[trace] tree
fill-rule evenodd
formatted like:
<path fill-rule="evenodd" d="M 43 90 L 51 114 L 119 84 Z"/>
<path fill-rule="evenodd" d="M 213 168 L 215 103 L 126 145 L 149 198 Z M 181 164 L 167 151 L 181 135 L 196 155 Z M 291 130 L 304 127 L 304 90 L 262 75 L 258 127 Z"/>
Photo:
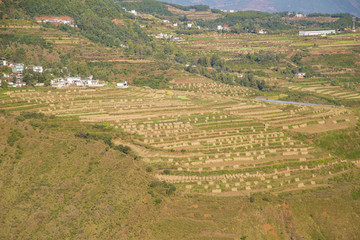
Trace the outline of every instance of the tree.
<path fill-rule="evenodd" d="M 8 83 L 4 80 L 0 80 L 1 84 L 1 86 L 3 89 L 7 89 L 8 87 Z"/>

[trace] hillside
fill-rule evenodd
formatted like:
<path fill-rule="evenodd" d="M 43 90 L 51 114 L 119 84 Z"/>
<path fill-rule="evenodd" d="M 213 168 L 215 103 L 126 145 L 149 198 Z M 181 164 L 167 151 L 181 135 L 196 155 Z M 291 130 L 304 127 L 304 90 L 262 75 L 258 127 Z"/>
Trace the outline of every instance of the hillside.
<path fill-rule="evenodd" d="M 164 0 L 167 2 L 179 4 L 183 5 L 206 4 L 213 8 L 223 9 L 228 10 L 232 9 L 235 10 L 255 10 L 259 11 L 272 12 L 293 11 L 307 13 L 349 13 L 360 17 L 360 5 L 358 1 L 352 0 L 337 0 L 333 1 L 327 0 L 314 1 L 308 0 L 299 1 L 293 0 L 268 0 L 264 1 L 256 0 L 233 0 L 235 1 L 223 0 L 220 1 L 216 0 L 171 0 Z"/>
<path fill-rule="evenodd" d="M 250 11 L 226 13 L 201 5 L 183 6 L 154 1 L 70 0 L 1 0 L 0 5 L 0 160 L 0 239 L 231 239 L 250 240 L 357 239 L 360 234 L 360 33 L 360 29 L 350 30 L 351 18 L 350 14 L 316 15 L 300 18 L 282 13 Z M 322 30 L 315 36 L 299 36 L 299 30 L 340 29 L 325 36 Z"/>

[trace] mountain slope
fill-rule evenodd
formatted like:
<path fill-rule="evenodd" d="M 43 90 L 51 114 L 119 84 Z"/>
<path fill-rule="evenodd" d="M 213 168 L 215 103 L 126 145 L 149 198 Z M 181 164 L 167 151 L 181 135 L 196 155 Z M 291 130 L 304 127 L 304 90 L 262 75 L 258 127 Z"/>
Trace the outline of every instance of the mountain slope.
<path fill-rule="evenodd" d="M 360 16 L 360 3 L 355 0 L 320 0 L 316 1 L 308 0 L 299 1 L 293 0 L 165 0 L 165 1 L 184 5 L 201 4 L 205 4 L 209 5 L 213 8 L 241 10 L 255 10 L 272 12 L 291 11 L 310 13 L 349 13 L 355 15 Z"/>

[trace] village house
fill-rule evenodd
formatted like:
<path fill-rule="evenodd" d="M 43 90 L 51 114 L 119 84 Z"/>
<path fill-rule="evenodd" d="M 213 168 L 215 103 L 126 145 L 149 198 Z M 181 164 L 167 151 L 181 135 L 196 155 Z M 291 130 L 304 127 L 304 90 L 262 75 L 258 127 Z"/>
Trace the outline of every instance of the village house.
<path fill-rule="evenodd" d="M 33 72 L 39 73 L 43 73 L 44 71 L 43 67 L 41 66 L 36 66 L 30 65 L 26 67 L 26 69 L 30 69 L 34 71 Z"/>
<path fill-rule="evenodd" d="M 137 16 L 138 14 L 136 10 L 131 10 L 128 12 L 134 15 Z"/>
<path fill-rule="evenodd" d="M 306 77 L 306 73 L 301 72 L 297 74 L 297 77 L 300 78 L 305 78 Z"/>
<path fill-rule="evenodd" d="M 127 81 L 125 81 L 121 83 L 117 83 L 116 88 L 128 88 L 128 84 Z"/>
<path fill-rule="evenodd" d="M 299 36 L 325 36 L 331 34 L 336 34 L 336 30 L 322 30 L 318 31 L 301 31 L 299 32 Z"/>
<path fill-rule="evenodd" d="M 173 41 L 177 42 L 181 42 L 186 40 L 181 37 L 175 37 L 174 36 Z"/>
<path fill-rule="evenodd" d="M 7 62 L 5 58 L 0 58 L 0 66 L 7 66 Z"/>
<path fill-rule="evenodd" d="M 22 73 L 24 70 L 24 64 L 17 64 L 12 67 L 12 72 L 15 73 Z"/>
<path fill-rule="evenodd" d="M 43 67 L 41 66 L 33 66 L 33 71 L 39 73 L 43 73 Z"/>
<path fill-rule="evenodd" d="M 267 34 L 267 31 L 263 29 L 260 29 L 258 33 L 261 34 Z"/>
<path fill-rule="evenodd" d="M 155 38 L 158 39 L 170 39 L 174 36 L 173 35 L 165 34 L 162 33 L 155 35 Z"/>
<path fill-rule="evenodd" d="M 225 24 L 223 25 L 218 25 L 217 27 L 217 31 L 230 31 L 229 25 Z"/>
<path fill-rule="evenodd" d="M 303 18 L 307 16 L 301 13 L 297 13 L 296 12 L 295 17 L 299 18 Z"/>
<path fill-rule="evenodd" d="M 51 80 L 51 86 L 54 88 L 59 88 L 66 87 L 70 86 L 69 82 L 66 82 L 68 81 L 62 78 L 57 78 L 59 79 L 55 79 Z"/>

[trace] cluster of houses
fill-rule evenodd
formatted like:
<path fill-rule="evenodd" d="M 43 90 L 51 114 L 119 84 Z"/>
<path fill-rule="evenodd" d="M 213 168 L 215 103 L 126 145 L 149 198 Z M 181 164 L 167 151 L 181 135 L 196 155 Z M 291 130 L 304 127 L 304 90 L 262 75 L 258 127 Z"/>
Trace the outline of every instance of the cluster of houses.
<path fill-rule="evenodd" d="M 201 27 L 192 22 L 190 23 L 186 23 L 185 27 L 189 29 L 201 29 Z M 179 27 L 179 24 L 177 23 L 172 23 L 168 20 L 164 19 L 163 22 L 164 23 L 168 26 L 171 26 L 175 28 Z"/>
<path fill-rule="evenodd" d="M 173 35 L 172 34 L 168 34 L 164 33 L 166 34 L 161 33 L 159 34 L 154 35 L 150 35 L 148 36 L 153 36 L 157 39 L 172 39 L 173 37 Z"/>
<path fill-rule="evenodd" d="M 222 32 L 230 32 L 231 30 L 228 24 L 223 24 L 225 25 L 218 25 L 217 27 L 217 31 Z M 267 34 L 268 32 L 264 29 L 260 29 L 257 33 L 260 34 Z M 252 31 L 252 33 L 256 33 L 255 31 Z"/>
<path fill-rule="evenodd" d="M 189 29 L 196 28 L 197 29 L 201 29 L 201 27 L 193 23 L 187 23 L 186 27 Z"/>
<path fill-rule="evenodd" d="M 172 23 L 168 20 L 164 19 L 166 20 L 163 20 L 163 24 L 164 23 L 168 25 L 172 24 L 172 26 L 176 28 L 177 26 L 178 28 L 178 23 Z"/>
<path fill-rule="evenodd" d="M 36 73 L 44 73 L 44 68 L 41 66 L 36 66 L 30 65 L 26 66 L 23 64 L 17 64 L 9 63 L 5 58 L 0 58 L 0 67 L 5 66 L 12 69 L 11 73 L 4 73 L 3 76 L 0 76 L 0 88 L 5 81 L 9 87 L 25 87 L 26 83 L 23 80 L 23 76 L 25 69 L 29 69 Z M 73 77 L 59 78 L 51 80 L 51 86 L 55 88 L 72 87 L 72 86 L 77 87 L 104 87 L 105 83 L 101 83 L 97 80 L 93 79 L 93 76 L 83 78 L 76 76 L 78 77 Z M 116 88 L 126 88 L 129 86 L 127 82 L 123 82 L 117 83 Z M 44 86 L 44 83 L 38 83 L 34 86 Z"/>
<path fill-rule="evenodd" d="M 171 34 L 161 33 L 157 34 L 150 34 L 147 36 L 155 37 L 156 39 L 167 40 L 171 40 L 175 42 L 181 42 L 186 40 L 181 37 L 176 37 Z"/>
<path fill-rule="evenodd" d="M 51 86 L 55 88 L 60 88 L 73 86 L 80 87 L 104 87 L 105 85 L 105 83 L 101 83 L 97 80 L 94 80 L 92 75 L 91 77 L 83 78 L 79 77 L 75 77 L 59 78 L 51 80 Z"/>
<path fill-rule="evenodd" d="M 52 24 L 56 26 L 63 25 L 68 25 L 72 27 L 76 27 L 74 21 L 74 19 L 70 17 L 66 16 L 50 16 L 46 17 L 35 17 L 35 20 L 39 23 L 43 24 L 48 23 Z"/>
<path fill-rule="evenodd" d="M 1 76 L 0 77 L 1 82 L 3 81 L 7 82 L 10 87 L 22 87 L 27 85 L 23 81 L 23 74 L 25 69 L 28 69 L 33 71 L 34 72 L 39 73 L 43 73 L 45 69 L 41 66 L 37 66 L 31 65 L 26 66 L 22 63 L 17 64 L 9 62 L 4 58 L 0 58 L 0 67 L 4 67 L 5 66 L 11 69 L 11 73 L 5 73 Z"/>
<path fill-rule="evenodd" d="M 307 17 L 307 15 L 303 13 L 289 12 L 287 13 L 288 17 L 303 18 Z"/>
<path fill-rule="evenodd" d="M 82 78 L 77 76 L 78 77 L 74 77 L 60 78 L 51 80 L 51 86 L 54 88 L 74 87 L 95 87 L 93 88 L 99 87 L 103 87 L 107 84 L 103 83 L 99 83 L 101 82 L 92 78 L 94 77 L 92 76 L 86 78 Z M 116 88 L 128 88 L 129 86 L 126 80 L 125 82 L 120 82 L 116 84 Z"/>

